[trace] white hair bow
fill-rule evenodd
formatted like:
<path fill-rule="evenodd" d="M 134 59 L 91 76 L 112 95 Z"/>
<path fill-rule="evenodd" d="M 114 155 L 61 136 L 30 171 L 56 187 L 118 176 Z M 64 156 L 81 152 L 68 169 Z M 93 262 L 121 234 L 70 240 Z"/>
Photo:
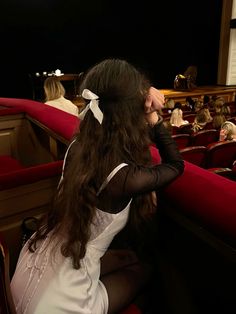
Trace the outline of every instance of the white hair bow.
<path fill-rule="evenodd" d="M 98 121 L 101 125 L 102 124 L 103 118 L 103 114 L 98 105 L 99 103 L 99 98 L 96 94 L 92 93 L 89 89 L 84 89 L 82 93 L 82 97 L 90 101 L 83 111 L 79 114 L 79 118 L 82 120 L 83 120 L 86 114 L 89 109 L 91 110 L 94 116 Z"/>

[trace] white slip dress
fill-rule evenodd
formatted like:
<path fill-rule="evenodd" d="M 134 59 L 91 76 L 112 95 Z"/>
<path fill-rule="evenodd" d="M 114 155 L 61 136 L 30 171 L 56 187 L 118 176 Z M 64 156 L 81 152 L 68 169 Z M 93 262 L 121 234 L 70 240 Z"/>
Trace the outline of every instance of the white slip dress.
<path fill-rule="evenodd" d="M 50 235 L 40 243 L 40 247 L 32 254 L 27 248 L 27 242 L 22 250 L 20 255 L 14 275 L 11 282 L 11 289 L 17 313 L 23 314 L 106 314 L 108 311 L 108 295 L 105 287 L 99 279 L 100 275 L 100 260 L 108 248 L 115 235 L 124 228 L 128 219 L 131 199 L 126 207 L 118 213 L 114 214 L 108 213 L 97 209 L 91 229 L 91 237 L 87 245 L 86 254 L 81 261 L 81 269 L 74 269 L 71 258 L 64 257 L 60 252 L 60 246 L 55 250 L 55 241 L 49 241 Z M 118 171 L 128 164 L 122 163 L 113 170 L 102 185 L 98 193 L 99 194 Z"/>

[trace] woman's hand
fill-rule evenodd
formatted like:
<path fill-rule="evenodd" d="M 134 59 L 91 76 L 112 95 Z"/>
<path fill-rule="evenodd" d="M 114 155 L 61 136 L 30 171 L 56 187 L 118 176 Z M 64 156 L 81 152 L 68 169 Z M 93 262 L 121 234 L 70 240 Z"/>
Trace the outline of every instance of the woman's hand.
<path fill-rule="evenodd" d="M 222 129 L 220 130 L 219 141 L 223 141 L 226 140 L 227 136 L 227 131 L 224 129 Z"/>
<path fill-rule="evenodd" d="M 155 125 L 158 121 L 159 120 L 158 113 L 156 113 L 164 107 L 164 95 L 158 90 L 153 87 L 152 86 L 149 90 L 145 103 L 144 109 L 146 114 L 146 119 L 149 125 Z"/>
<path fill-rule="evenodd" d="M 152 113 L 150 112 L 161 110 L 164 106 L 164 100 L 165 102 L 164 96 L 160 91 L 153 87 L 152 86 L 149 90 L 146 100 L 145 105 L 145 113 Z"/>

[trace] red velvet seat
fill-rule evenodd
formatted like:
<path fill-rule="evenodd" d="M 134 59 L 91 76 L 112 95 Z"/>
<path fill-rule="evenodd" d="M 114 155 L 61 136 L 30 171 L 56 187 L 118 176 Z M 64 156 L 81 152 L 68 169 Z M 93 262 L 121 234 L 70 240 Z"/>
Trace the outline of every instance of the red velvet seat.
<path fill-rule="evenodd" d="M 227 121 L 230 121 L 234 123 L 235 125 L 236 123 L 236 116 L 235 116 L 228 118 Z"/>
<path fill-rule="evenodd" d="M 196 116 L 196 114 L 195 113 L 187 114 L 184 112 L 183 119 L 189 121 L 189 123 L 193 123 Z"/>
<path fill-rule="evenodd" d="M 159 164 L 161 162 L 161 158 L 159 152 L 159 151 L 155 145 L 150 145 L 149 147 L 152 159 L 152 162 L 155 166 L 155 164 Z"/>
<path fill-rule="evenodd" d="M 206 129 L 199 131 L 191 135 L 191 145 L 194 146 L 207 146 L 207 145 L 212 143 L 218 141 L 219 136 L 219 132 L 215 129 Z"/>
<path fill-rule="evenodd" d="M 180 150 L 180 152 L 184 160 L 185 160 L 200 167 L 205 167 L 206 158 L 206 154 L 207 148 L 204 146 L 190 146 Z"/>
<path fill-rule="evenodd" d="M 204 130 L 207 130 L 215 128 L 213 126 L 213 124 L 211 120 L 210 122 L 206 123 L 205 127 L 204 125 Z"/>
<path fill-rule="evenodd" d="M 192 123 L 187 123 L 189 124 L 180 125 L 182 126 L 178 127 L 176 134 L 191 134 L 192 132 Z"/>
<path fill-rule="evenodd" d="M 214 168 L 218 167 L 225 168 L 231 168 L 233 164 L 233 163 L 236 159 L 236 141 L 221 141 L 223 142 L 218 142 L 210 144 L 207 146 L 206 167 L 207 168 Z"/>
<path fill-rule="evenodd" d="M 179 150 L 180 149 L 184 148 L 188 146 L 190 141 L 190 135 L 188 134 L 176 134 L 172 135 L 172 137 L 176 142 L 178 146 Z"/>

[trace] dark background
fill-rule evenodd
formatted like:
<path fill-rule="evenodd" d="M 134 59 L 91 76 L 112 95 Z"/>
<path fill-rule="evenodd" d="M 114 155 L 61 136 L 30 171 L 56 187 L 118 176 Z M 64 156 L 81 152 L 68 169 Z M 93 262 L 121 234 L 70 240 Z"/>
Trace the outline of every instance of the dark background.
<path fill-rule="evenodd" d="M 0 4 L 0 38 L 1 42 L 0 51 L 1 72 L 0 97 L 12 97 L 33 98 L 28 73 L 55 71 L 58 67 L 63 73 L 79 73 L 100 60 L 109 57 L 118 57 L 126 59 L 147 73 L 156 88 L 172 88 L 175 75 L 184 72 L 189 65 L 196 65 L 198 69 L 197 85 L 213 85 L 217 83 L 217 74 L 222 0 L 174 1 L 145 1 L 79 0 L 8 0 Z"/>

